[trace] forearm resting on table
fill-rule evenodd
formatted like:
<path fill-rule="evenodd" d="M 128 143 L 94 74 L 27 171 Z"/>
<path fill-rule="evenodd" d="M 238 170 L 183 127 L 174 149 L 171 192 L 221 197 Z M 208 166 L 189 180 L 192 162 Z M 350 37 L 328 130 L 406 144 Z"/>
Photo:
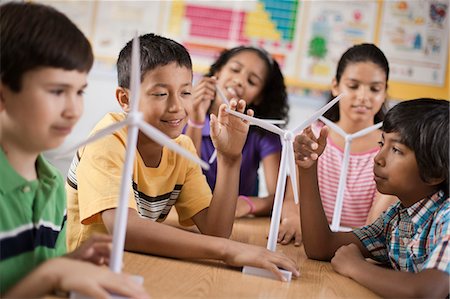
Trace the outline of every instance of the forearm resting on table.
<path fill-rule="evenodd" d="M 224 239 L 220 238 L 211 237 L 200 234 L 189 232 L 164 224 L 141 218 L 135 210 L 129 209 L 127 229 L 125 244 L 125 249 L 131 251 L 176 258 L 185 259 L 203 259 L 207 258 L 223 260 L 225 249 Z M 112 233 L 115 209 L 103 211 L 102 217 L 108 231 Z"/>
<path fill-rule="evenodd" d="M 418 273 L 402 272 L 383 268 L 374 264 L 364 261 L 361 265 L 355 266 L 351 278 L 359 283 L 375 292 L 383 297 L 388 297 L 399 298 L 403 297 L 414 298 L 444 298 L 448 295 L 450 286 L 448 274 L 442 271 L 434 269 L 428 269 Z"/>

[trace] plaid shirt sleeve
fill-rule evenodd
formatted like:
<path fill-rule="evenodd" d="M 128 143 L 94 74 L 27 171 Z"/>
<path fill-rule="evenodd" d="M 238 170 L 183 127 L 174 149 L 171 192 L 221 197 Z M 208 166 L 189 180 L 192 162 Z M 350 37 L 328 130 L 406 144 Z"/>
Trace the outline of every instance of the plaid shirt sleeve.
<path fill-rule="evenodd" d="M 384 213 L 373 223 L 369 225 L 353 230 L 353 232 L 367 249 L 371 254 L 373 259 L 378 262 L 385 264 L 389 264 L 389 259 L 387 241 L 385 233 L 385 217 L 389 216 L 389 211 Z"/>
<path fill-rule="evenodd" d="M 450 204 L 448 199 L 444 205 L 436 215 L 433 226 L 430 233 L 430 249 L 428 258 L 425 262 L 422 269 L 437 269 L 450 274 L 450 248 L 449 244 L 450 238 Z"/>

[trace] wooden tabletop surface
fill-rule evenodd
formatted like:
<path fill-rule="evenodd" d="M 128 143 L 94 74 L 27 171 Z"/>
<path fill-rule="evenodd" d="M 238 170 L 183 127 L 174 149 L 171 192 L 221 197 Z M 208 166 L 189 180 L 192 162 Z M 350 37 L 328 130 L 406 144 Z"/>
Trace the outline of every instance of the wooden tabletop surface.
<path fill-rule="evenodd" d="M 144 285 L 153 299 L 166 298 L 345 298 L 379 298 L 376 294 L 352 280 L 334 272 L 330 263 L 311 260 L 306 257 L 303 246 L 297 247 L 291 245 L 278 245 L 277 250 L 296 260 L 300 270 L 301 276 L 289 282 L 283 282 L 266 278 L 242 274 L 241 269 L 230 267 L 220 262 L 212 261 L 187 261 L 126 252 L 124 256 L 124 272 L 139 275 L 144 278 Z M 270 219 L 265 217 L 259 218 L 248 218 L 236 220 L 231 239 L 265 247 L 267 243 Z M 168 222 L 175 222 L 173 217 Z"/>

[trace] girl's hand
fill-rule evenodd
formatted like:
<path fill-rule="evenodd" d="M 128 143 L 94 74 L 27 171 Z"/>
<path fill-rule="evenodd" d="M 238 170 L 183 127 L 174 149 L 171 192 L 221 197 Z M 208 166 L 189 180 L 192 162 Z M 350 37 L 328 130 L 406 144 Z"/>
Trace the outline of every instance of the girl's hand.
<path fill-rule="evenodd" d="M 228 158 L 234 160 L 241 157 L 242 150 L 246 140 L 249 127 L 248 122 L 241 119 L 241 118 L 230 115 L 224 110 L 227 108 L 226 104 L 222 104 L 219 108 L 219 113 L 217 118 L 214 114 L 211 114 L 211 119 L 210 124 L 211 128 L 210 133 L 212 140 L 217 152 Z M 237 103 L 234 99 L 230 101 L 230 109 L 243 113 L 245 109 L 246 103 L 243 99 Z M 246 115 L 253 116 L 253 110 L 249 109 Z"/>
<path fill-rule="evenodd" d="M 362 254 L 356 244 L 350 243 L 352 244 L 342 246 L 336 251 L 334 256 L 331 261 L 331 265 L 335 271 L 345 276 L 352 278 L 353 272 L 358 268 L 358 264 L 362 262 L 366 262 Z"/>
<path fill-rule="evenodd" d="M 316 163 L 316 161 L 323 152 L 325 148 L 326 144 L 326 139 L 328 135 L 328 129 L 325 125 L 320 132 L 319 138 L 316 138 L 310 127 L 308 127 L 299 135 L 297 135 L 293 143 L 296 162 L 296 164 L 303 168 L 309 168 Z"/>
<path fill-rule="evenodd" d="M 214 101 L 216 97 L 216 85 L 217 79 L 214 77 L 203 77 L 199 82 L 193 89 L 193 106 L 192 115 L 189 117 L 194 121 L 202 124 L 205 120 L 206 113 L 207 113 L 212 101 Z"/>
<path fill-rule="evenodd" d="M 289 244 L 293 240 L 295 246 L 297 247 L 301 245 L 302 236 L 301 238 L 300 218 L 298 214 L 294 214 L 289 217 L 283 217 L 280 223 L 278 235 L 278 243 L 285 245 Z"/>
<path fill-rule="evenodd" d="M 99 265 L 109 264 L 109 260 L 111 251 L 112 236 L 104 234 L 95 234 L 85 242 L 79 247 L 72 252 L 67 254 L 66 257 L 90 262 Z"/>

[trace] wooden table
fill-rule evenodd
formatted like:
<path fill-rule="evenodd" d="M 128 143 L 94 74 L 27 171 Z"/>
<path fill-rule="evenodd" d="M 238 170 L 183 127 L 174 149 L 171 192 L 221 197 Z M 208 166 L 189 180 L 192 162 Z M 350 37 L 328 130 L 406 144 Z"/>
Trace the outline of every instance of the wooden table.
<path fill-rule="evenodd" d="M 144 285 L 153 299 L 166 298 L 340 298 L 344 297 L 361 298 L 379 298 L 376 294 L 350 279 L 340 275 L 333 271 L 330 263 L 314 261 L 307 258 L 304 251 L 303 246 L 299 247 L 291 245 L 278 245 L 277 251 L 283 252 L 290 257 L 297 261 L 301 274 L 300 278 L 294 279 L 288 283 L 265 278 L 242 274 L 241 269 L 230 267 L 220 262 L 212 261 L 186 261 L 126 252 L 124 256 L 124 272 L 144 276 Z M 266 247 L 270 218 L 248 218 L 236 220 L 231 238 L 238 241 Z"/>

